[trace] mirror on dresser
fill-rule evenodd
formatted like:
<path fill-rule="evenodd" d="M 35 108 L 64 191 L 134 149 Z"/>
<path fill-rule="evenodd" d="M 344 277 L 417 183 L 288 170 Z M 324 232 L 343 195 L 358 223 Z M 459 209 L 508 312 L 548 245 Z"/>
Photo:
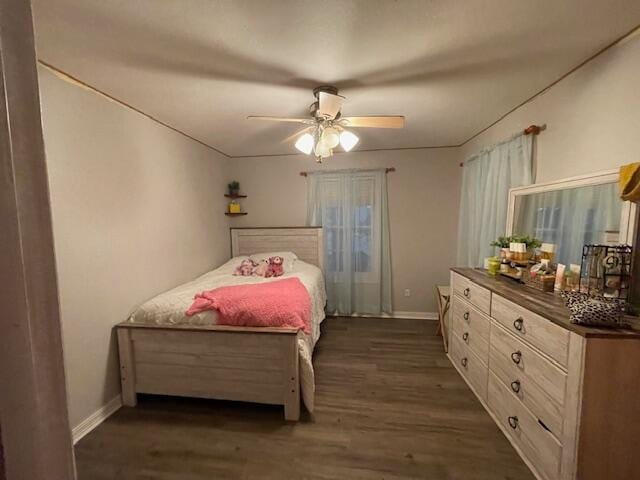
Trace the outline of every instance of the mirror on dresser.
<path fill-rule="evenodd" d="M 517 234 L 534 236 L 543 242 L 556 245 L 555 261 L 566 265 L 581 263 L 582 248 L 584 244 L 632 244 L 635 203 L 621 201 L 618 192 L 618 170 L 585 175 L 562 180 L 511 189 L 509 193 L 509 204 L 507 218 L 507 235 Z"/>

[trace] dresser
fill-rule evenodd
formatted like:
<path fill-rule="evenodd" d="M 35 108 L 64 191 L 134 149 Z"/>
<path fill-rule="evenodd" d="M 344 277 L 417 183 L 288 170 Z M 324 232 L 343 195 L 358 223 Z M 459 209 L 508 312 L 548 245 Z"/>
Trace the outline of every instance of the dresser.
<path fill-rule="evenodd" d="M 449 321 L 449 359 L 537 478 L 543 480 L 623 480 L 640 479 L 640 331 L 615 330 L 584 327 L 572 324 L 563 301 L 557 294 L 540 292 L 507 279 L 490 277 L 483 270 L 456 268 L 451 271 L 451 304 Z"/>

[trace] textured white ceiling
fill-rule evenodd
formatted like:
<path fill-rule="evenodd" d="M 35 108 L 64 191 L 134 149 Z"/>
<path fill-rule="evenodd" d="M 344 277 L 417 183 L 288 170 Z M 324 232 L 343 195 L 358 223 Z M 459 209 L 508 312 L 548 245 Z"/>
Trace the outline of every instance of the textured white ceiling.
<path fill-rule="evenodd" d="M 363 0 L 359 1 L 251 0 L 216 1 L 210 0 L 33 0 L 39 59 L 231 156 L 295 153 L 294 144 L 281 142 L 298 128 L 289 124 L 264 124 L 246 121 L 246 115 L 306 116 L 314 85 L 334 83 L 347 98 L 343 115 L 403 114 L 408 118 L 405 130 L 359 130 L 361 150 L 458 145 L 640 23 L 640 1 L 636 0 L 490 0 Z"/>

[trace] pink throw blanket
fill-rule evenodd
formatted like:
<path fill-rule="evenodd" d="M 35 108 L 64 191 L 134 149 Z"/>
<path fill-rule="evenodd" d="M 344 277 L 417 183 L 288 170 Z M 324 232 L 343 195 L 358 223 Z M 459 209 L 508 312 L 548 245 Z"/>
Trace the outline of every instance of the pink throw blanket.
<path fill-rule="evenodd" d="M 192 305 L 186 312 L 187 317 L 210 309 L 218 311 L 218 325 L 270 327 L 291 327 L 302 329 L 305 333 L 310 334 L 311 312 L 311 300 L 307 290 L 298 278 L 288 278 L 271 282 L 221 287 L 196 294 Z"/>

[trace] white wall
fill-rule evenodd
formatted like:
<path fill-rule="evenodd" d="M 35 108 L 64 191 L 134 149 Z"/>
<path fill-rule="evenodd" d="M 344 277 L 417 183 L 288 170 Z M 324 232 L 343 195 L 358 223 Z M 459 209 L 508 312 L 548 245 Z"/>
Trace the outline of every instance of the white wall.
<path fill-rule="evenodd" d="M 460 149 L 460 159 L 466 158 L 484 147 L 495 143 L 532 124 L 547 124 L 547 129 L 537 137 L 537 182 L 544 182 L 617 167 L 626 163 L 640 161 L 640 30 L 634 35 L 608 50 L 527 104 L 517 110 Z"/>
<path fill-rule="evenodd" d="M 91 92 L 65 82 L 40 66 L 39 70 L 45 142 L 48 165 L 59 282 L 70 419 L 73 428 L 120 393 L 116 343 L 112 326 L 126 319 L 132 308 L 151 297 L 217 266 L 229 257 L 229 234 L 223 194 L 227 180 L 225 169 L 227 161 L 211 150 L 133 111 Z"/>
<path fill-rule="evenodd" d="M 448 268 L 454 264 L 460 180 L 460 169 L 456 161 L 456 151 L 451 149 L 424 149 L 399 151 L 357 152 L 335 156 L 318 166 L 311 157 L 302 155 L 232 159 L 230 175 L 241 183 L 241 190 L 249 197 L 241 202 L 249 215 L 233 218 L 232 226 L 304 226 L 306 219 L 306 178 L 299 176 L 300 171 L 320 169 L 383 167 L 396 167 L 397 171 L 388 174 L 388 183 L 394 310 L 406 312 L 436 312 L 433 290 L 435 284 L 448 284 Z M 404 289 L 411 289 L 411 297 L 404 297 Z"/>

